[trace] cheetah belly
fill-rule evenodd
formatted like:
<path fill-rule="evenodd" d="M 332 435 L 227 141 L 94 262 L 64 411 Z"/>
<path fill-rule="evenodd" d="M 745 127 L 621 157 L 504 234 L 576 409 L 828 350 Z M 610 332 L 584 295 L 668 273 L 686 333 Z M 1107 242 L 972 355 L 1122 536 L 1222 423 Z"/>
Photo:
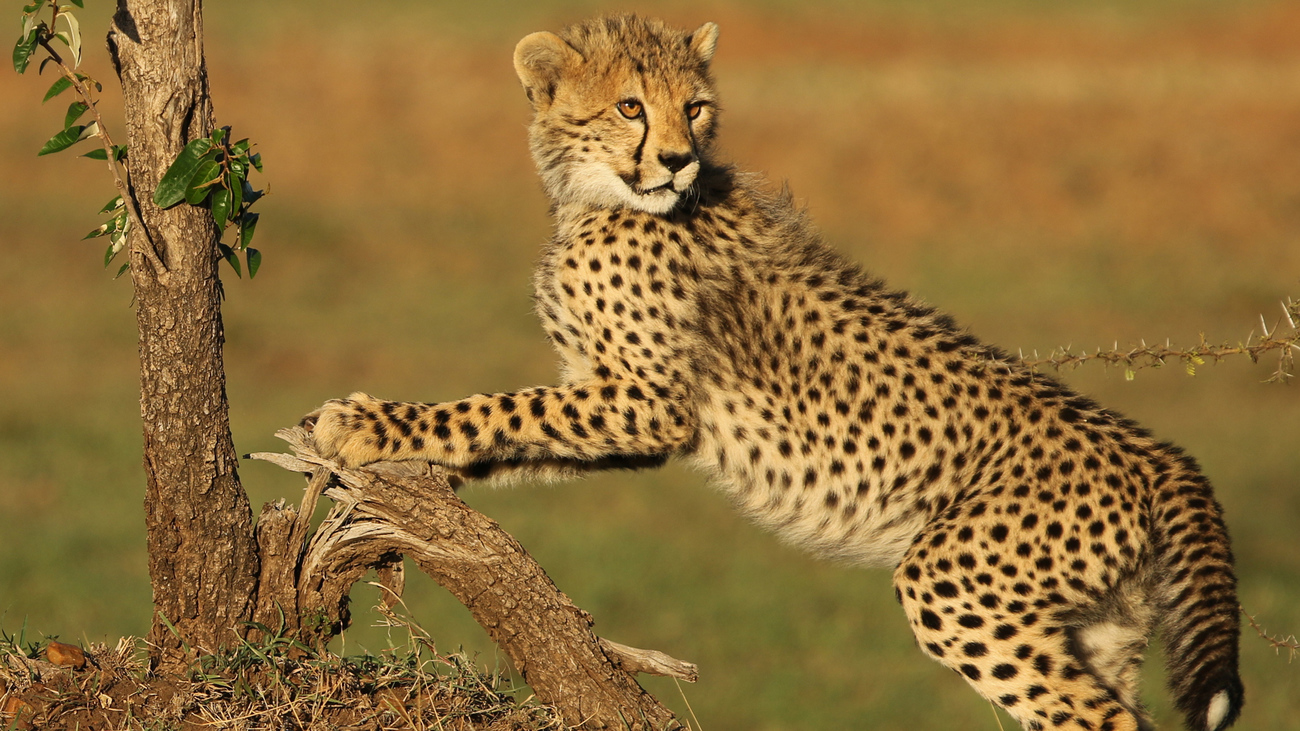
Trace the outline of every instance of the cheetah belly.
<path fill-rule="evenodd" d="M 836 474 L 831 467 L 836 461 L 822 441 L 806 438 L 806 433 L 776 420 L 765 420 L 758 410 L 738 406 L 748 399 L 731 394 L 714 398 L 700 412 L 699 440 L 693 456 L 697 464 L 712 474 L 744 515 L 791 543 L 825 558 L 874 567 L 895 567 L 925 524 L 926 517 L 902 502 L 884 497 L 891 481 L 889 474 L 866 476 L 856 459 Z"/>

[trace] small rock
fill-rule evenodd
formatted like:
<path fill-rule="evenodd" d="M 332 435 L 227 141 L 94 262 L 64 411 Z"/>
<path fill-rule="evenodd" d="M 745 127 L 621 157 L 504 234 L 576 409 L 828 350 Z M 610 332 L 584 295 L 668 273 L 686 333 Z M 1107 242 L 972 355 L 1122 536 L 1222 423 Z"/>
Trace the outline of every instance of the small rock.
<path fill-rule="evenodd" d="M 32 720 L 36 714 L 35 708 L 17 696 L 9 696 L 4 703 L 0 715 L 9 722 L 4 728 L 20 729 L 25 731 L 33 728 Z"/>
<path fill-rule="evenodd" d="M 46 655 L 49 662 L 57 666 L 68 667 L 75 669 L 83 669 L 87 662 L 86 657 L 82 649 L 76 646 L 51 640 L 46 649 Z"/>

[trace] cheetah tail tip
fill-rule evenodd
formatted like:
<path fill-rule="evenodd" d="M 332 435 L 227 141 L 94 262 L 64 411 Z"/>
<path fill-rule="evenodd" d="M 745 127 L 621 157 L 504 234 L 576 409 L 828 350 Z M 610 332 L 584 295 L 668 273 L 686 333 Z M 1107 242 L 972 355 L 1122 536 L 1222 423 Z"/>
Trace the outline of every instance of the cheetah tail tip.
<path fill-rule="evenodd" d="M 1204 718 L 1206 731 L 1223 731 L 1231 726 L 1237 720 L 1243 704 L 1243 695 L 1240 681 L 1236 683 L 1221 689 L 1212 696 L 1206 706 Z"/>

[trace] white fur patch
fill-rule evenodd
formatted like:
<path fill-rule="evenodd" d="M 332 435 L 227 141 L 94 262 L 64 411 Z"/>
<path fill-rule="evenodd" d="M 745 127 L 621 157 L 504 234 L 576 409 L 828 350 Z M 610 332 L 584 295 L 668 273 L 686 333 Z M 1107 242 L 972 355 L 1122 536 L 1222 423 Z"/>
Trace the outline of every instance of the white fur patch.
<path fill-rule="evenodd" d="M 1230 699 L 1226 690 L 1217 693 L 1211 700 L 1208 706 L 1206 719 L 1208 731 L 1216 731 L 1230 710 Z"/>
<path fill-rule="evenodd" d="M 640 193 L 634 190 L 608 166 L 598 161 L 590 161 L 575 165 L 569 177 L 568 184 L 561 194 L 563 201 L 613 208 L 624 206 L 632 209 L 654 214 L 664 214 L 671 210 L 694 181 L 699 169 L 699 162 L 693 162 L 671 176 L 665 175 L 660 185 L 671 183 L 670 187 L 655 187 L 647 193 Z"/>
<path fill-rule="evenodd" d="M 1102 622 L 1083 628 L 1079 634 L 1079 641 L 1089 653 L 1110 654 L 1118 647 L 1126 644 L 1132 640 L 1134 633 L 1131 628 L 1112 622 Z"/>
<path fill-rule="evenodd" d="M 1127 665 L 1145 642 L 1145 635 L 1138 627 L 1107 621 L 1088 626 L 1079 631 L 1077 638 L 1089 664 L 1104 678 L 1112 682 L 1121 677 Z"/>

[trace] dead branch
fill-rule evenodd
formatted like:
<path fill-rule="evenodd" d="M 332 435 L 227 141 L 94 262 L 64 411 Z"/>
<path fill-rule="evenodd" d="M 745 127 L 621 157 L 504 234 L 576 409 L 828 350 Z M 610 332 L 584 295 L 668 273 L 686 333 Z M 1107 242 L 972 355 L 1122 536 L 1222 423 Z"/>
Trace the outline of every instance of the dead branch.
<path fill-rule="evenodd" d="M 402 556 L 410 557 L 424 571 L 461 601 L 509 658 L 542 701 L 554 705 L 574 727 L 651 729 L 682 728 L 672 714 L 636 683 L 633 674 L 641 672 L 695 681 L 696 667 L 658 652 L 627 647 L 594 636 L 591 616 L 573 604 L 511 535 L 459 499 L 445 473 L 424 463 L 382 463 L 359 469 L 344 469 L 315 453 L 309 433 L 296 427 L 276 433 L 293 447 L 294 455 L 263 453 L 250 455 L 311 476 L 302 507 L 296 510 L 281 503 L 264 508 L 257 535 L 263 550 L 262 590 L 256 615 L 269 628 L 281 627 L 315 642 L 326 641 L 347 625 L 347 591 L 372 568 L 380 569 L 380 580 L 397 598 L 403 585 Z M 333 508 L 313 536 L 306 536 L 306 527 L 320 493 L 334 501 Z"/>
<path fill-rule="evenodd" d="M 1243 607 L 1238 608 L 1247 619 L 1249 626 L 1279 654 L 1285 649 L 1288 654 L 1288 661 L 1294 660 L 1300 652 L 1300 642 L 1295 635 L 1282 636 L 1269 634 L 1256 620 L 1254 616 L 1247 613 Z"/>

